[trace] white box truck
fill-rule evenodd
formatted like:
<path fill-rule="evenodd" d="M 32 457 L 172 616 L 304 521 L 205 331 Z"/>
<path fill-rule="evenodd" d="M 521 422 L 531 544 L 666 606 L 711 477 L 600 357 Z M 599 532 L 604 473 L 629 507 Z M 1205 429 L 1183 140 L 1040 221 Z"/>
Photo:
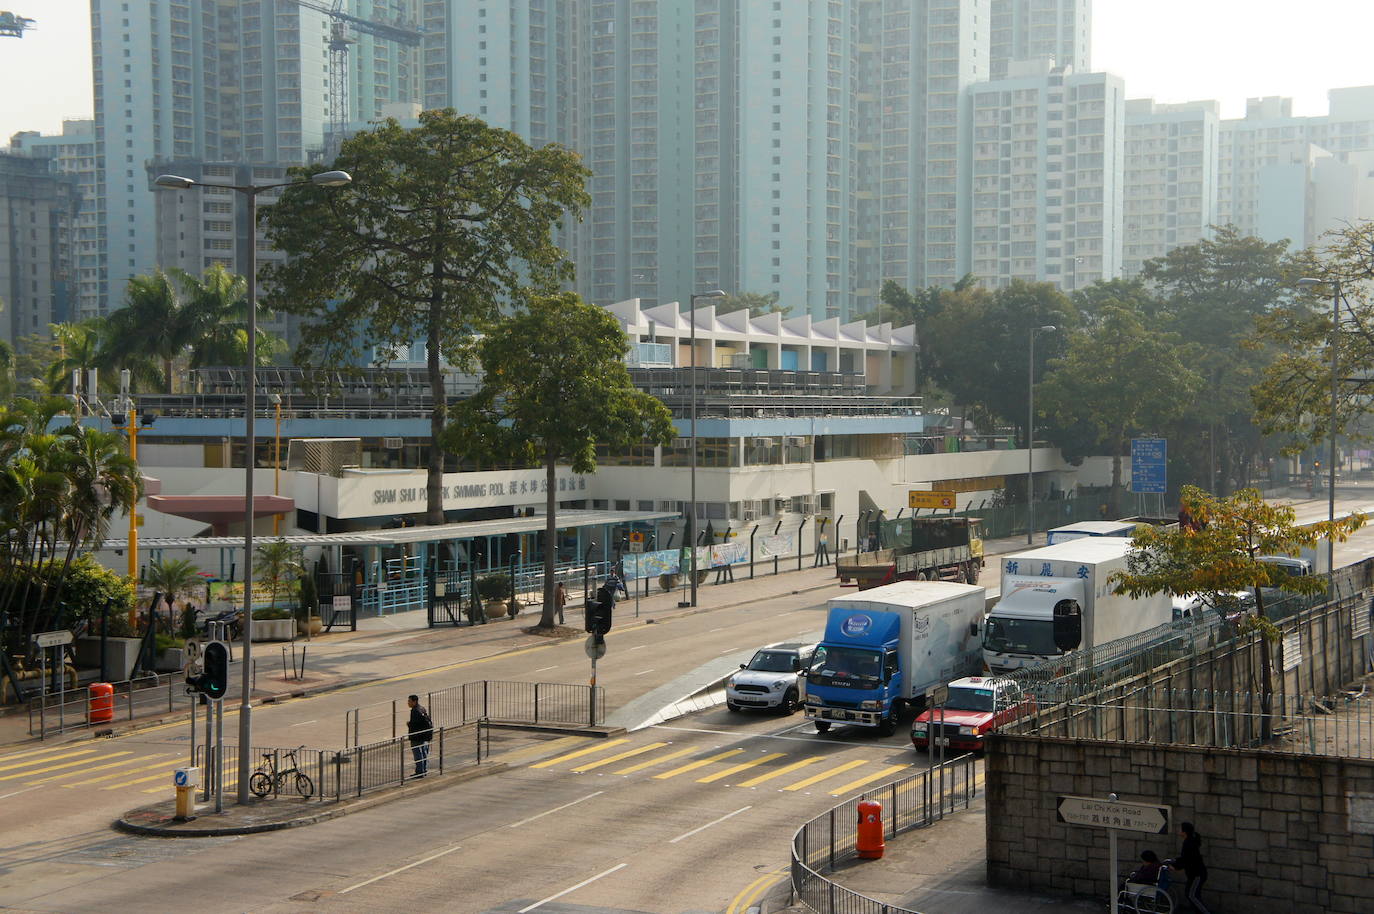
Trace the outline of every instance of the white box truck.
<path fill-rule="evenodd" d="M 805 678 L 805 715 L 824 734 L 834 722 L 876 728 L 887 736 L 895 731 L 898 717 L 909 704 L 923 704 L 928 691 L 977 671 L 980 665 L 980 631 L 986 603 L 984 587 L 944 581 L 901 581 L 830 600 L 826 631 Z"/>
<path fill-rule="evenodd" d="M 1001 582 L 1000 599 L 988 616 L 984 631 L 983 658 L 986 669 L 995 674 L 1010 672 L 1079 650 L 1094 647 L 1168 623 L 1172 617 L 1171 597 L 1164 593 L 1138 598 L 1115 594 L 1110 575 L 1126 569 L 1132 540 L 1121 537 L 1084 537 L 1033 550 L 1000 556 Z"/>

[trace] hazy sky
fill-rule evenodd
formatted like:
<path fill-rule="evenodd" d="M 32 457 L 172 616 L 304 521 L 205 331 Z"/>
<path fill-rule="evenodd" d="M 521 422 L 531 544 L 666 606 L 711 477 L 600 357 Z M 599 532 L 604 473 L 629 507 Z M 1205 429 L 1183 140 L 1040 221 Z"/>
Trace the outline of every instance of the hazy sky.
<path fill-rule="evenodd" d="M 1374 69 L 1366 50 L 1374 28 L 1374 3 L 1369 0 L 1097 0 L 1094 16 L 1093 68 L 1111 71 L 1125 78 L 1128 97 L 1154 96 L 1159 102 L 1219 98 L 1225 117 L 1242 116 L 1247 96 L 1291 95 L 1296 114 L 1325 114 L 1327 88 L 1374 84 Z M 37 20 L 36 29 L 21 39 L 0 38 L 0 146 L 18 129 L 58 132 L 64 117 L 91 116 L 89 0 L 0 0 L 0 6 Z"/>

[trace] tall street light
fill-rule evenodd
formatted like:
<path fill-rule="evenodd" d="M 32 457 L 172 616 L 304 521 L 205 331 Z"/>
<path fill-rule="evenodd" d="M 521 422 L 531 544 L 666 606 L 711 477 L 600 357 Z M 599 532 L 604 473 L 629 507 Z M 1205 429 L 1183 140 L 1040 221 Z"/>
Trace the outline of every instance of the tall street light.
<path fill-rule="evenodd" d="M 1334 521 L 1335 515 L 1336 440 L 1337 430 L 1338 374 L 1338 356 L 1337 349 L 1339 325 L 1339 308 L 1341 297 L 1341 284 L 1339 280 L 1329 280 L 1333 287 L 1332 304 L 1332 322 L 1330 342 L 1330 399 L 1328 479 L 1328 521 Z M 1309 277 L 1298 279 L 1297 284 L 1298 288 L 1307 289 L 1326 284 L 1327 280 Z M 1334 539 L 1327 538 L 1328 572 L 1334 571 Z"/>
<path fill-rule="evenodd" d="M 686 534 L 689 550 L 690 607 L 696 607 L 698 600 L 696 566 L 696 522 L 697 506 L 696 483 L 697 457 L 697 365 L 695 304 L 698 299 L 716 299 L 725 297 L 726 293 L 721 290 L 710 290 L 705 292 L 692 294 L 689 299 L 690 373 L 690 503 Z"/>
<path fill-rule="evenodd" d="M 256 276 L 256 248 L 257 195 L 267 190 L 305 184 L 327 187 L 341 187 L 351 183 L 351 177 L 346 171 L 330 170 L 312 175 L 309 179 L 261 186 L 207 184 L 184 177 L 166 174 L 158 176 L 154 182 L 157 188 L 183 190 L 198 186 L 230 189 L 243 195 L 247 200 L 248 252 L 246 269 L 247 299 L 247 372 L 245 402 L 245 459 L 244 608 L 241 693 L 237 771 L 237 801 L 240 805 L 249 803 L 248 783 L 251 772 L 253 747 L 251 725 L 252 611 L 254 497 L 255 432 L 254 415 L 256 403 L 256 321 L 257 299 Z"/>
<path fill-rule="evenodd" d="M 1054 332 L 1058 328 L 1052 324 L 1031 328 L 1029 342 L 1027 449 L 1028 453 L 1027 486 L 1027 545 L 1033 544 L 1034 524 L 1033 465 L 1034 461 L 1034 426 L 1035 338 L 1037 332 Z"/>

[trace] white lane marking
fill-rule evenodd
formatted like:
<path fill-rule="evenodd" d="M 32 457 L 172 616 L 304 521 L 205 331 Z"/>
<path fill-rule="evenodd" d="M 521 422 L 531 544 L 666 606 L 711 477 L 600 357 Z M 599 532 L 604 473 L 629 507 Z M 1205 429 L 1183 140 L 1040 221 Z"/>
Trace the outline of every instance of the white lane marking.
<path fill-rule="evenodd" d="M 656 671 L 652 668 L 634 674 L 635 676 L 639 676 Z"/>
<path fill-rule="evenodd" d="M 313 719 L 307 721 L 296 723 L 291 725 L 287 728 L 292 728 L 309 724 L 315 723 L 318 721 Z"/>
<path fill-rule="evenodd" d="M 637 650 L 646 648 L 649 645 L 639 645 L 628 649 L 631 650 Z"/>
<path fill-rule="evenodd" d="M 597 791 L 585 796 L 560 806 L 508 825 L 507 828 L 515 828 L 534 821 L 543 817 L 563 810 L 593 798 L 603 793 L 603 791 Z"/>
<path fill-rule="evenodd" d="M 733 647 L 720 652 L 721 655 L 731 653 L 738 652 L 740 648 Z"/>
<path fill-rule="evenodd" d="M 558 665 L 549 666 L 535 670 L 536 673 L 556 669 Z"/>
<path fill-rule="evenodd" d="M 0 795 L 0 800 L 9 798 L 37 788 L 37 785 L 2 795 Z"/>
<path fill-rule="evenodd" d="M 749 810 L 753 806 L 746 806 L 697 828 L 683 834 L 669 841 L 670 844 L 675 844 L 704 830 Z"/>
<path fill-rule="evenodd" d="M 421 859 L 341 890 L 338 894 L 342 895 L 371 884 L 388 877 L 410 869 L 458 850 L 461 846 L 454 846 L 445 850 Z"/>
<path fill-rule="evenodd" d="M 557 899 L 591 883 L 615 872 L 627 866 L 627 863 L 622 863 L 580 883 L 519 910 L 516 914 L 525 914 L 549 902 Z"/>
<path fill-rule="evenodd" d="M 720 631 L 725 630 L 726 627 L 722 626 L 722 627 L 713 628 L 708 631 L 708 633 L 712 633 Z"/>

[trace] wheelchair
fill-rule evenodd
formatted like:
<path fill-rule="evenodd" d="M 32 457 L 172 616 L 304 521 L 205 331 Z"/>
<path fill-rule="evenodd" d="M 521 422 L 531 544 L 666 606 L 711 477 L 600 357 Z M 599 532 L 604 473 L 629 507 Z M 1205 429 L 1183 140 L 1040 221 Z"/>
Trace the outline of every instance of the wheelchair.
<path fill-rule="evenodd" d="M 1121 911 L 1137 914 L 1172 914 L 1176 907 L 1170 890 L 1173 883 L 1173 872 L 1167 865 L 1160 869 L 1157 883 L 1152 885 L 1126 882 L 1118 895 L 1118 906 Z"/>

